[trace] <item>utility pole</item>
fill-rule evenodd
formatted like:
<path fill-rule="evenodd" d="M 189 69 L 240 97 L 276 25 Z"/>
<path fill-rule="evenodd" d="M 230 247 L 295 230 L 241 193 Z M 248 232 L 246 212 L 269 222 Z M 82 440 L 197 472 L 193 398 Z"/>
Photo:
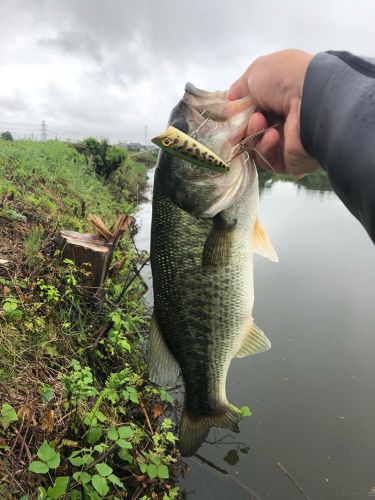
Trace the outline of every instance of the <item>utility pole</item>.
<path fill-rule="evenodd" d="M 43 120 L 41 124 L 41 139 L 42 141 L 46 141 L 47 139 L 47 129 L 45 121 Z"/>

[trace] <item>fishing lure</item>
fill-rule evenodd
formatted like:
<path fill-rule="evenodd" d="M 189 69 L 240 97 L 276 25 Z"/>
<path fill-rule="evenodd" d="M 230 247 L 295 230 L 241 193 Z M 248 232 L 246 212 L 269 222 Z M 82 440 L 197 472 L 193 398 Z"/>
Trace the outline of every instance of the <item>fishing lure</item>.
<path fill-rule="evenodd" d="M 173 155 L 181 158 L 195 165 L 212 170 L 220 172 L 228 172 L 230 168 L 229 162 L 226 162 L 208 148 L 195 139 L 176 128 L 170 125 L 164 133 L 152 139 L 153 143 L 165 151 Z"/>
<path fill-rule="evenodd" d="M 267 130 L 279 126 L 277 124 L 261 130 L 254 134 L 245 138 L 233 148 L 230 158 L 226 161 L 223 160 L 211 150 L 192 137 L 186 134 L 173 126 L 169 126 L 164 133 L 152 139 L 153 143 L 162 149 L 173 155 L 181 158 L 195 165 L 205 168 L 220 172 L 228 172 L 232 161 L 238 156 L 243 153 L 253 153 L 250 157 L 254 158 L 254 154 L 258 154 L 269 168 L 274 171 L 272 166 L 255 146 L 259 137 L 263 135 Z"/>

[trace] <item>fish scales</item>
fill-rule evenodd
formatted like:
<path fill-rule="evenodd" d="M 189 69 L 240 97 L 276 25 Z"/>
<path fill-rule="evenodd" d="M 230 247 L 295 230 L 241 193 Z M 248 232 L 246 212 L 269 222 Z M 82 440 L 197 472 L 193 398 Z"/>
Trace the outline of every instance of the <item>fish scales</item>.
<path fill-rule="evenodd" d="M 237 240 L 233 245 L 230 260 L 226 266 L 213 266 L 202 269 L 202 250 L 211 230 L 212 222 L 204 219 L 200 220 L 178 207 L 162 194 L 159 178 L 160 174 L 157 171 L 154 183 L 152 238 L 151 253 L 156 256 L 153 260 L 154 277 L 153 281 L 155 306 L 158 316 L 159 325 L 165 336 L 166 341 L 184 373 L 189 374 L 184 378 L 188 407 L 196 414 L 207 407 L 214 410 L 218 402 L 218 396 L 221 392 L 228 364 L 239 347 L 236 339 L 238 330 L 248 318 L 253 302 L 249 296 L 252 290 L 251 255 L 251 238 L 246 203 L 236 207 L 237 216 L 245 219 L 243 232 L 238 231 Z M 195 406 L 195 395 L 201 392 L 206 397 L 198 399 L 198 406 Z M 207 381 L 201 380 L 201 372 L 208 373 Z M 249 261 L 248 269 L 242 265 L 245 259 Z M 200 366 L 203 370 L 196 370 L 196 366 Z"/>
<path fill-rule="evenodd" d="M 177 371 L 181 369 L 185 390 L 185 403 L 180 426 L 180 451 L 187 457 L 198 449 L 211 427 L 225 427 L 238 432 L 238 416 L 227 400 L 225 386 L 226 378 L 231 360 L 238 355 L 264 351 L 270 347 L 269 341 L 259 329 L 255 329 L 251 314 L 254 300 L 253 277 L 253 254 L 259 192 L 255 165 L 246 163 L 244 157 L 238 157 L 228 174 L 214 174 L 161 151 L 155 173 L 151 235 L 151 259 L 154 293 L 154 310 L 149 343 L 150 378 L 164 385 L 173 384 Z M 233 120 L 237 119 L 237 134 L 244 133 L 248 119 L 253 109 L 248 102 L 233 117 L 225 93 L 214 93 L 215 114 L 223 106 L 223 117 L 216 132 L 221 139 L 202 128 L 202 142 L 206 141 L 217 154 L 226 155 L 237 138 L 233 131 Z M 200 119 L 195 100 L 202 97 L 199 90 L 190 87 L 172 113 L 170 122 L 194 131 Z"/>

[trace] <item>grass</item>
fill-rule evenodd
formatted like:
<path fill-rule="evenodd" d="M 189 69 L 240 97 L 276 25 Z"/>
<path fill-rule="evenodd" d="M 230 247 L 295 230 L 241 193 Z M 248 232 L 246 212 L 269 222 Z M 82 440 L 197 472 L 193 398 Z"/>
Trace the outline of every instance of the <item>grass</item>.
<path fill-rule="evenodd" d="M 65 224 L 67 217 L 76 230 L 88 227 L 83 216 L 87 213 L 98 213 L 107 221 L 112 222 L 117 211 L 131 211 L 131 205 L 127 199 L 120 201 L 112 199 L 110 188 L 110 184 L 105 184 L 96 177 L 90 164 L 86 162 L 84 157 L 68 145 L 57 141 L 49 141 L 45 143 L 40 143 L 28 141 L 19 141 L 15 142 L 1 141 L 0 150 L 0 196 L 4 196 L 13 201 L 13 208 L 21 207 L 24 213 L 58 224 Z"/>
<path fill-rule="evenodd" d="M 63 259 L 54 245 L 54 238 L 59 228 L 86 231 L 91 230 L 85 216 L 93 212 L 110 225 L 122 211 L 129 213 L 146 177 L 147 167 L 129 160 L 106 183 L 97 178 L 90 162 L 70 145 L 54 141 L 44 143 L 0 141 L 0 498 L 48 499 L 153 498 L 173 499 L 179 495 L 175 480 L 180 472 L 181 465 L 175 443 L 174 425 L 169 417 L 177 409 L 169 393 L 149 383 L 144 355 L 149 318 L 143 304 L 144 286 L 136 271 L 146 256 L 135 252 L 129 232 L 115 252 L 115 260 L 125 259 L 123 267 L 117 276 L 107 280 L 102 304 L 94 303 L 87 296 L 81 284 L 89 270 L 85 266 L 78 268 L 73 261 Z M 120 191 L 118 177 L 124 182 Z"/>

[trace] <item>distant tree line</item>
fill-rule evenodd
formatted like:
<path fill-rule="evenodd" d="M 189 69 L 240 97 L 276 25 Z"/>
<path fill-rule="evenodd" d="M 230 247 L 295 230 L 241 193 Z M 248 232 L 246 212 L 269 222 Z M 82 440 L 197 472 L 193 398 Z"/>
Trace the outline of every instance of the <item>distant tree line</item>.
<path fill-rule="evenodd" d="M 309 190 L 316 190 L 322 192 L 332 190 L 331 184 L 325 171 L 321 170 L 312 173 L 302 178 L 298 179 L 291 175 L 269 172 L 257 166 L 259 185 L 260 189 L 271 187 L 273 183 L 280 181 L 281 182 L 291 182 L 299 186 L 303 186 Z"/>
<path fill-rule="evenodd" d="M 12 141 L 14 140 L 12 135 L 11 132 L 7 131 L 5 131 L 0 134 L 0 139 L 8 141 Z"/>

